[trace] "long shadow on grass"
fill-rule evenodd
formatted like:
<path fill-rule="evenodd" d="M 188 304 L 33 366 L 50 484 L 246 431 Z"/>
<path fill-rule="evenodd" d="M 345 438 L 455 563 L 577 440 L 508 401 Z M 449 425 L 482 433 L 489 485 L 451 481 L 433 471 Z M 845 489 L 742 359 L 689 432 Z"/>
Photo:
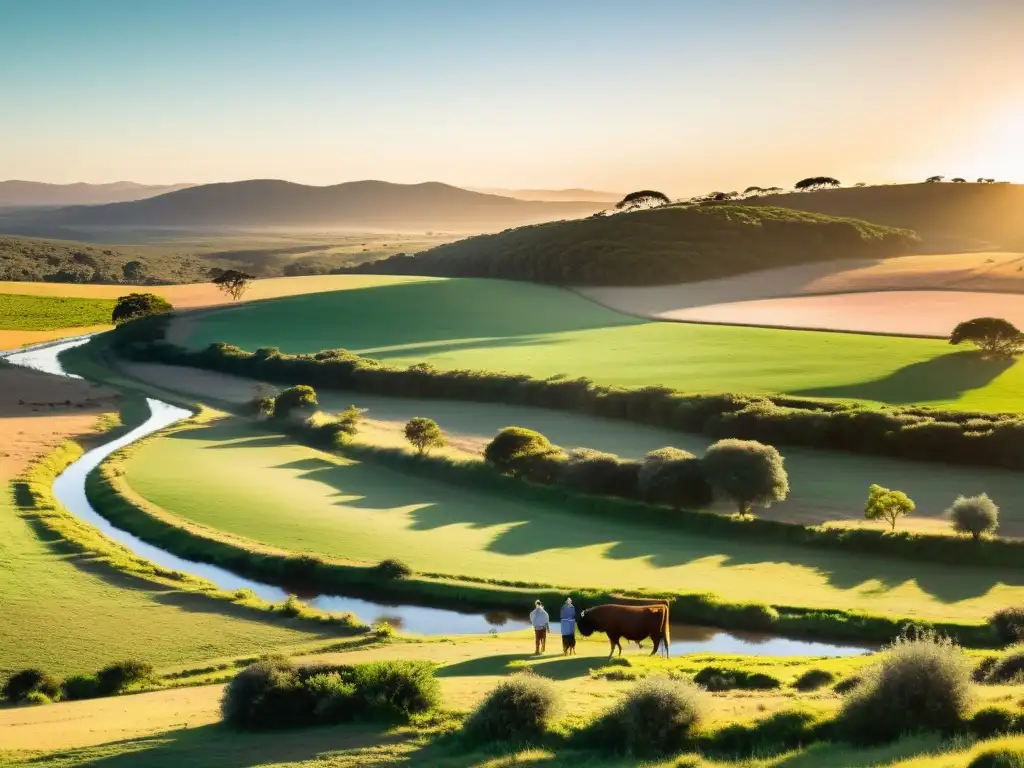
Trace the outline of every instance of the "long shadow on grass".
<path fill-rule="evenodd" d="M 923 592 L 943 602 L 952 603 L 985 595 L 998 584 L 1024 585 L 1024 574 L 975 568 L 958 568 L 797 546 L 783 546 L 708 537 L 564 512 L 553 506 L 522 501 L 411 476 L 384 467 L 363 463 L 339 465 L 324 459 L 308 458 L 268 468 L 287 470 L 291 477 L 299 469 L 301 479 L 317 481 L 337 490 L 338 506 L 381 513 L 408 515 L 412 531 L 430 531 L 457 525 L 492 533 L 485 551 L 513 557 L 526 557 L 548 551 L 597 547 L 606 560 L 646 560 L 653 567 L 667 569 L 707 561 L 707 565 L 725 570 L 753 566 L 799 566 L 820 575 L 830 586 L 843 590 L 865 589 L 867 594 L 881 594 L 914 582 Z M 699 591 L 715 591 L 715 585 L 683 573 L 665 575 L 658 584 L 666 588 Z M 533 571 L 530 576 L 540 581 L 559 582 L 559 573 Z M 781 572 L 764 578 L 792 578 L 792 574 Z M 239 441 L 236 446 L 257 446 L 260 441 Z M 614 575 L 604 581 L 615 583 Z M 458 572 L 457 561 L 452 570 Z"/>
<path fill-rule="evenodd" d="M 974 351 L 961 351 L 908 365 L 880 379 L 837 386 L 795 390 L 788 393 L 797 396 L 828 398 L 851 398 L 875 401 L 895 405 L 909 405 L 919 403 L 954 400 L 971 391 L 982 389 L 1014 365 L 1014 361 L 986 359 Z"/>
<path fill-rule="evenodd" d="M 258 733 L 236 731 L 223 725 L 212 725 L 174 731 L 154 737 L 127 741 L 114 745 L 70 751 L 61 754 L 71 765 L 88 765 L 94 768 L 180 768 L 185 765 L 194 768 L 244 768 L 255 765 L 289 763 L 318 759 L 327 761 L 333 753 L 399 743 L 410 737 L 399 733 L 389 733 L 385 727 L 359 724 L 330 727 Z M 119 754 L 108 754 L 118 747 L 122 748 Z"/>

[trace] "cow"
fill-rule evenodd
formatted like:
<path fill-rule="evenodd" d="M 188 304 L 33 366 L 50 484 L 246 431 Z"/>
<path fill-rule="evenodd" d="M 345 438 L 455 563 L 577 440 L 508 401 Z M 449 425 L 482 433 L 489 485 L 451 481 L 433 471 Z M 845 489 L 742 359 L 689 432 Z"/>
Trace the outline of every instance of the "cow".
<path fill-rule="evenodd" d="M 620 657 L 622 653 L 621 638 L 638 643 L 650 637 L 655 646 L 650 655 L 656 655 L 664 643 L 666 659 L 669 655 L 670 636 L 669 621 L 669 607 L 667 603 L 656 603 L 636 606 L 611 604 L 597 606 L 583 610 L 577 618 L 577 627 L 583 636 L 590 637 L 595 631 L 604 632 L 608 635 L 611 647 L 609 658 L 614 654 L 617 647 Z"/>

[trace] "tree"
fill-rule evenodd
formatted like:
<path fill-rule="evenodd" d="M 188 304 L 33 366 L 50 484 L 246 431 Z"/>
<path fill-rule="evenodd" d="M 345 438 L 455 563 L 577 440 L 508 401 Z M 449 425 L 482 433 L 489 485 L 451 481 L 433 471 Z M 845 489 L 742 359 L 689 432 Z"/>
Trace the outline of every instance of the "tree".
<path fill-rule="evenodd" d="M 669 204 L 671 201 L 664 193 L 654 190 L 641 190 L 627 194 L 615 207 L 619 210 L 631 210 L 644 207 L 652 207 Z"/>
<path fill-rule="evenodd" d="M 774 502 L 785 500 L 789 490 L 788 477 L 783 465 L 783 458 L 776 448 L 759 442 L 734 439 L 725 439 L 717 442 L 709 448 L 701 462 L 707 481 L 716 493 L 729 499 L 735 503 L 741 516 L 752 515 L 752 505 L 768 507 Z"/>
<path fill-rule="evenodd" d="M 142 281 L 145 276 L 145 269 L 143 263 L 137 260 L 132 260 L 122 265 L 122 271 L 123 281 L 127 283 L 137 283 Z"/>
<path fill-rule="evenodd" d="M 545 453 L 554 447 L 544 435 L 538 432 L 520 427 L 511 426 L 502 429 L 486 447 L 484 454 L 485 461 L 504 474 L 516 474 L 523 462 L 533 456 Z"/>
<path fill-rule="evenodd" d="M 677 509 L 699 510 L 711 506 L 714 500 L 714 490 L 708 481 L 702 461 L 693 456 L 689 456 L 661 462 L 641 490 L 645 499 L 655 504 L 665 504 Z"/>
<path fill-rule="evenodd" d="M 421 417 L 414 417 L 407 422 L 404 429 L 404 434 L 409 443 L 414 446 L 420 456 L 427 454 L 431 448 L 440 448 L 446 445 L 446 440 L 438 425 L 432 419 Z"/>
<path fill-rule="evenodd" d="M 743 191 L 743 195 L 760 194 L 766 190 L 758 186 L 749 186 Z"/>
<path fill-rule="evenodd" d="M 947 514 L 956 533 L 970 534 L 974 540 L 979 540 L 982 535 L 994 533 L 998 526 L 999 507 L 983 492 L 980 496 L 969 497 L 959 496 L 948 510 Z"/>
<path fill-rule="evenodd" d="M 1024 335 L 1010 322 L 1002 318 L 982 317 L 962 322 L 955 327 L 949 339 L 950 345 L 958 345 L 964 342 L 970 342 L 977 346 L 986 356 L 1003 359 L 1011 359 L 1019 355 L 1024 348 Z"/>
<path fill-rule="evenodd" d="M 237 270 L 226 270 L 213 277 L 212 282 L 224 293 L 231 296 L 233 300 L 238 301 L 245 292 L 249 286 L 253 276 Z"/>
<path fill-rule="evenodd" d="M 795 184 L 795 189 L 803 191 L 807 191 L 840 186 L 840 181 L 832 177 L 823 176 L 806 178 L 799 181 Z"/>
<path fill-rule="evenodd" d="M 943 181 L 945 177 L 940 175 L 935 175 L 937 176 L 932 176 L 926 179 L 926 183 L 938 183 Z"/>
<path fill-rule="evenodd" d="M 864 516 L 869 520 L 884 520 L 890 523 L 891 530 L 895 530 L 896 523 L 899 517 L 908 515 L 915 510 L 915 504 L 904 492 L 892 490 L 874 484 L 869 487 L 869 493 Z"/>
<path fill-rule="evenodd" d="M 859 182 L 853 185 L 857 188 L 862 188 L 868 186 L 863 182 Z"/>
<path fill-rule="evenodd" d="M 957 177 L 952 179 L 952 183 L 966 183 L 966 179 L 959 177 Z"/>
<path fill-rule="evenodd" d="M 289 388 L 277 395 L 274 401 L 274 417 L 279 418 L 287 418 L 293 411 L 298 410 L 313 412 L 318 406 L 318 401 L 316 393 L 312 386 L 305 385 L 298 385 Z"/>
<path fill-rule="evenodd" d="M 171 304 L 162 297 L 149 293 L 132 293 L 118 298 L 115 307 L 112 312 L 112 321 L 116 326 L 127 322 L 145 317 L 169 313 L 173 309 Z"/>

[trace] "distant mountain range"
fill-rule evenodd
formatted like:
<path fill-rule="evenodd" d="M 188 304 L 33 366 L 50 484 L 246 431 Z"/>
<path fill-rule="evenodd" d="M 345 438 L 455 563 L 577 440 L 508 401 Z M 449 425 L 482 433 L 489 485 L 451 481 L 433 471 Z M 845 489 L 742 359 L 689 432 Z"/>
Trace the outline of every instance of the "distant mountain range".
<path fill-rule="evenodd" d="M 0 228 L 8 233 L 50 236 L 55 233 L 111 227 L 204 229 L 231 228 L 239 229 L 356 228 L 393 231 L 433 231 L 477 232 L 589 215 L 607 206 L 592 202 L 533 202 L 471 191 L 436 182 L 406 185 L 377 181 L 358 181 L 323 187 L 308 186 L 279 180 L 254 180 L 187 187 L 146 199 L 100 205 L 66 207 L 55 210 L 25 210 L 4 216 Z"/>
<path fill-rule="evenodd" d="M 577 202 L 616 203 L 622 199 L 624 195 L 619 193 L 577 188 L 557 190 L 547 189 L 515 189 L 466 187 L 472 191 L 503 196 L 523 200 L 553 202 Z"/>
<path fill-rule="evenodd" d="M 16 180 L 0 181 L 0 207 L 92 205 L 139 200 L 186 188 L 193 185 L 185 184 L 163 185 L 145 185 L 127 181 L 99 184 L 78 183 L 66 184 L 52 184 L 39 182 Z"/>

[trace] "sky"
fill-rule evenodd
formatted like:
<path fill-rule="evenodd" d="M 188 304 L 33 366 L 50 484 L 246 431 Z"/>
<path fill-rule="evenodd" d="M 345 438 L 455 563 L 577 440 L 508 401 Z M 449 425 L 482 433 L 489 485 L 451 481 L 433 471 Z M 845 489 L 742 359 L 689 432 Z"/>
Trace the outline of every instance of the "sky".
<path fill-rule="evenodd" d="M 1017 0 L 654 0 L 637 2 L 581 0 L 0 0 L 0 179 L 76 182 L 200 183 L 276 177 L 316 185 L 370 178 L 406 183 L 436 180 L 464 186 L 522 188 L 660 189 L 673 197 L 757 185 L 787 187 L 806 175 L 832 175 L 845 183 L 919 180 L 934 174 L 1024 181 L 1024 2 Z"/>

